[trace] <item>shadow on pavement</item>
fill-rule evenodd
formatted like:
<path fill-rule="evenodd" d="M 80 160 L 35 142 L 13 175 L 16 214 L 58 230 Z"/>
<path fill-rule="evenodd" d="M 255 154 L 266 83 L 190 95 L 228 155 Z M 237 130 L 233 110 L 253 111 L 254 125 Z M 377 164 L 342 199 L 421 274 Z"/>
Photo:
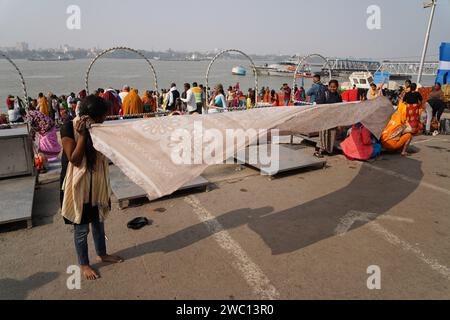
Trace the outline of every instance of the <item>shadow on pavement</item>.
<path fill-rule="evenodd" d="M 380 171 L 371 169 L 369 165 L 363 164 L 358 174 L 350 184 L 343 188 L 327 195 L 284 211 L 276 212 L 270 207 L 255 209 L 244 208 L 226 213 L 216 218 L 219 223 L 227 230 L 246 225 L 260 236 L 271 249 L 274 255 L 284 254 L 298 250 L 335 235 L 335 230 L 341 219 L 350 211 L 370 212 L 377 216 L 385 213 L 411 195 L 418 188 L 418 183 L 409 182 L 384 174 Z M 213 234 L 204 223 L 200 223 L 157 240 L 134 246 L 117 253 L 127 259 L 131 259 L 155 252 L 170 252 L 182 249 L 211 236 Z M 421 168 L 421 162 L 408 158 L 397 158 L 403 164 L 397 172 L 418 181 L 424 177 Z M 366 223 L 360 222 L 354 225 L 352 229 L 358 228 Z M 383 166 L 387 162 L 378 162 L 374 165 Z M 309 192 L 306 188 L 303 192 Z"/>
<path fill-rule="evenodd" d="M 53 281 L 58 277 L 58 273 L 53 272 L 47 273 L 41 272 L 33 275 L 23 280 L 7 279 L 0 279 L 0 300 L 23 300 L 27 298 L 28 294 L 32 291 L 41 287 Z"/>
<path fill-rule="evenodd" d="M 364 163 L 358 174 L 350 184 L 337 191 L 290 209 L 275 213 L 265 217 L 248 222 L 248 227 L 258 234 L 271 249 L 274 255 L 292 252 L 328 238 L 335 236 L 335 230 L 344 216 L 351 211 L 357 211 L 375 214 L 375 217 L 385 213 L 412 194 L 418 188 L 418 183 L 409 182 L 384 174 L 380 171 L 372 169 Z M 421 162 L 408 158 L 402 160 L 402 167 L 396 172 L 420 182 L 423 177 Z M 368 222 L 356 222 L 352 229 L 362 226 Z M 381 167 L 381 163 L 377 162 L 373 165 Z"/>
<path fill-rule="evenodd" d="M 35 197 L 33 207 L 33 223 L 34 227 L 41 226 L 54 223 L 54 218 L 58 215 L 60 211 L 59 188 L 59 181 L 46 184 L 39 185 L 35 193 Z"/>

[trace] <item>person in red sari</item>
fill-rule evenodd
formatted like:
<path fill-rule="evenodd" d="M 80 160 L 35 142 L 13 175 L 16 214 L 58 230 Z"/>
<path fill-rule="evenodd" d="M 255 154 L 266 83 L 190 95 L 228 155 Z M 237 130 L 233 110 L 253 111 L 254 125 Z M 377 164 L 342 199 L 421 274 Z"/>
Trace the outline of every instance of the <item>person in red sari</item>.
<path fill-rule="evenodd" d="M 107 90 L 103 95 L 103 99 L 107 102 L 109 107 L 108 110 L 107 116 L 112 116 L 117 115 L 119 114 L 120 106 L 119 102 L 116 96 L 114 95 L 112 90 Z"/>
<path fill-rule="evenodd" d="M 275 107 L 281 106 L 279 94 L 277 94 L 275 90 L 272 90 L 270 94 L 270 103 Z"/>
<path fill-rule="evenodd" d="M 87 91 L 84 89 L 80 91 L 78 95 L 80 100 L 84 99 L 87 95 Z"/>
<path fill-rule="evenodd" d="M 373 136 L 370 131 L 366 128 L 360 123 L 359 123 L 352 126 L 351 133 L 340 145 L 345 156 L 350 160 L 360 160 L 364 161 L 369 159 L 374 158 L 380 154 L 381 150 L 381 145 Z"/>

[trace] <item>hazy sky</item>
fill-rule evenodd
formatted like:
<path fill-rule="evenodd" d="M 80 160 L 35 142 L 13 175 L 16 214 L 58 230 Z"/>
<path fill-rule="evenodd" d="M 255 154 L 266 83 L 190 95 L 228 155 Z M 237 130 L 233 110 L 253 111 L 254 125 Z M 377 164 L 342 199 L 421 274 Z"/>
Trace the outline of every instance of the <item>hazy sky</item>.
<path fill-rule="evenodd" d="M 430 10 L 422 7 L 422 0 L 269 0 L 229 0 L 217 1 L 195 0 L 35 0 L 0 0 L 0 46 L 13 46 L 20 41 L 29 42 L 33 48 L 44 47 L 55 47 L 66 43 L 76 47 L 96 47 L 106 48 L 116 45 L 124 45 L 140 49 L 205 51 L 217 48 L 237 48 L 250 53 L 303 54 L 315 52 L 330 56 L 344 56 L 386 58 L 409 57 L 417 59 L 420 55 Z M 439 0 L 431 37 L 429 55 L 436 59 L 440 42 L 445 41 L 450 42 L 450 0 Z M 370 31 L 366 26 L 367 7 L 374 4 L 381 8 L 381 30 Z M 66 26 L 67 15 L 66 10 L 69 5 L 78 5 L 81 9 L 81 30 L 69 30 Z"/>

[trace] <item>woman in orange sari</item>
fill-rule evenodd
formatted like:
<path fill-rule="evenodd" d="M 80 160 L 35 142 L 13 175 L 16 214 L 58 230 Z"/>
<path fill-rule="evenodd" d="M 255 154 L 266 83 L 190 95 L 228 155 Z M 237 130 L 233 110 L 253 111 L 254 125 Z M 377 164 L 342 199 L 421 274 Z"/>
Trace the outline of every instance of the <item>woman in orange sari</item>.
<path fill-rule="evenodd" d="M 400 110 L 399 110 L 393 114 L 390 121 L 382 133 L 381 140 L 382 145 L 384 149 L 391 151 L 395 151 L 402 150 L 401 153 L 402 156 L 409 156 L 407 151 L 413 137 L 411 133 L 411 128 L 407 122 L 405 114 Z"/>
<path fill-rule="evenodd" d="M 39 93 L 38 98 L 39 96 L 38 105 L 38 110 L 42 113 L 47 116 L 49 116 L 49 107 L 47 99 L 43 94 L 44 93 Z"/>
<path fill-rule="evenodd" d="M 132 115 L 139 114 L 143 113 L 143 104 L 141 99 L 138 94 L 138 90 L 137 89 L 133 89 L 125 98 L 123 102 L 122 107 L 123 115 Z"/>
<path fill-rule="evenodd" d="M 155 100 L 153 96 L 153 92 L 147 90 L 144 94 L 142 98 L 143 108 L 143 112 L 145 113 L 156 112 L 156 105 Z"/>
<path fill-rule="evenodd" d="M 265 90 L 265 93 L 263 98 L 263 102 L 266 103 L 270 103 L 271 99 L 270 100 L 271 94 L 271 92 L 269 87 L 268 86 Z"/>

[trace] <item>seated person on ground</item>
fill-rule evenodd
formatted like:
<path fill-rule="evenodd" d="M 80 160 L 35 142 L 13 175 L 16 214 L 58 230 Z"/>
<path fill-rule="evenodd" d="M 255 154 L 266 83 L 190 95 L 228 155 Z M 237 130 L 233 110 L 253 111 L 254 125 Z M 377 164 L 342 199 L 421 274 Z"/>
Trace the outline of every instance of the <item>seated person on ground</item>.
<path fill-rule="evenodd" d="M 383 132 L 380 140 L 383 148 L 389 151 L 401 151 L 402 156 L 407 156 L 408 154 L 407 150 L 412 140 L 413 136 L 411 133 L 412 129 L 405 118 L 399 109 L 392 115 L 391 119 L 386 127 Z"/>

